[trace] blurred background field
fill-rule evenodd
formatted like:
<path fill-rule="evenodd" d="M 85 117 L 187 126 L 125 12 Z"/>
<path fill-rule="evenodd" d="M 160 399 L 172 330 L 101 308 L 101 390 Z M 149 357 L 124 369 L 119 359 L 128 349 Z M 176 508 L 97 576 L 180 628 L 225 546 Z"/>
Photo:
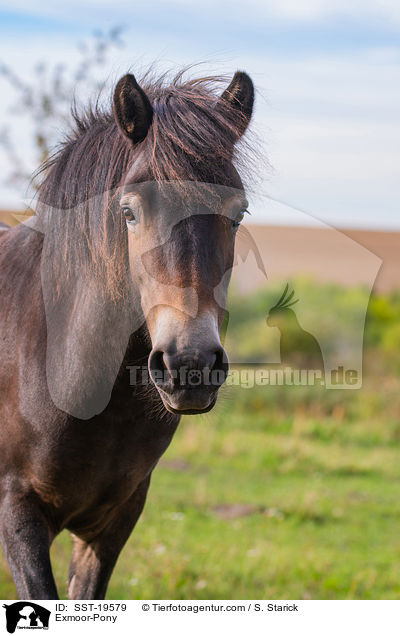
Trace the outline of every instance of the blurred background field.
<path fill-rule="evenodd" d="M 265 317 L 282 290 L 273 278 L 275 272 L 290 281 L 304 308 L 304 297 L 321 307 L 332 306 L 329 328 L 353 319 L 369 291 L 369 274 L 355 256 L 351 262 L 329 252 L 335 231 L 312 228 L 304 210 L 356 242 L 383 259 L 370 303 L 365 331 L 363 387 L 359 390 L 329 390 L 319 387 L 223 387 L 216 408 L 205 416 L 184 418 L 171 445 L 155 470 L 146 508 L 115 569 L 108 592 L 108 598 L 197 598 L 356 599 L 400 598 L 400 292 L 399 178 L 394 166 L 399 165 L 399 3 L 313 3 L 249 3 L 230 12 L 227 3 L 213 3 L 213 19 L 195 3 L 158 3 L 149 20 L 148 3 L 71 1 L 54 6 L 40 0 L 32 5 L 4 1 L 0 21 L 1 39 L 0 78 L 3 99 L 0 105 L 0 221 L 15 225 L 23 220 L 37 183 L 29 177 L 69 129 L 71 97 L 83 105 L 101 89 L 108 100 L 108 90 L 128 68 L 138 74 L 155 60 L 164 61 L 159 70 L 177 69 L 197 61 L 216 59 L 217 71 L 231 75 L 236 68 L 245 69 L 257 83 L 255 132 L 265 143 L 273 174 L 261 168 L 261 196 L 250 202 L 254 223 L 249 229 L 266 263 L 268 286 L 243 297 L 232 295 L 227 345 L 232 358 L 257 360 L 272 334 L 265 327 Z M 61 595 L 65 597 L 71 538 L 64 532 L 53 545 L 53 565 Z M 16 599 L 16 591 L 3 554 L 0 550 L 0 598 Z M 307 272 L 322 272 L 322 280 L 292 279 L 301 270 L 300 263 L 311 265 Z M 243 267 L 242 286 L 249 290 L 259 279 Z M 117 26 L 122 15 L 127 32 Z"/>
<path fill-rule="evenodd" d="M 146 508 L 118 563 L 109 587 L 108 598 L 209 599 L 274 598 L 278 599 L 399 598 L 400 591 L 400 393 L 399 327 L 400 293 L 374 294 L 370 303 L 365 334 L 364 378 L 362 390 L 329 390 L 319 387 L 224 387 L 216 408 L 206 416 L 184 418 L 172 443 L 155 470 Z M 54 568 L 62 596 L 67 592 L 65 583 L 72 539 L 64 532 L 52 546 Z M 3 556 L 0 566 L 0 598 L 15 598 L 15 589 Z M 344 313 L 356 300 L 360 289 L 347 290 L 342 293 Z M 265 307 L 264 291 L 249 297 L 248 302 Z M 244 330 L 241 319 L 232 329 Z M 247 338 L 256 337 L 249 326 Z M 326 293 L 316 285 L 315 293 Z M 340 288 L 329 291 L 339 295 Z"/>

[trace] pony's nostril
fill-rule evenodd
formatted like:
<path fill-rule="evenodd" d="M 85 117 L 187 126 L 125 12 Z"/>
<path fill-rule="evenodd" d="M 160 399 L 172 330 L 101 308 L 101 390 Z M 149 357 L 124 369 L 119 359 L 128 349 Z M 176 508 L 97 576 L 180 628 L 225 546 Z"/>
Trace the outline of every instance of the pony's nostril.
<path fill-rule="evenodd" d="M 214 354 L 214 362 L 211 368 L 213 369 L 217 369 L 221 368 L 222 363 L 223 359 L 223 350 L 219 348 L 219 349 L 216 350 Z"/>
<path fill-rule="evenodd" d="M 219 388 L 225 382 L 229 369 L 229 365 L 225 350 L 221 346 L 213 350 L 202 352 L 197 350 L 171 355 L 162 350 L 153 350 L 149 357 L 149 373 L 154 384 L 165 391 L 169 392 L 175 389 L 209 387 Z"/>
<path fill-rule="evenodd" d="M 229 362 L 225 351 L 221 346 L 214 352 L 214 361 L 213 365 L 211 369 L 213 373 L 214 380 L 213 384 L 217 385 L 221 385 L 225 381 L 228 374 L 229 368 Z"/>
<path fill-rule="evenodd" d="M 149 362 L 150 368 L 150 369 L 155 370 L 162 370 L 166 369 L 163 357 L 163 352 L 161 351 L 153 351 L 150 356 Z"/>
<path fill-rule="evenodd" d="M 167 368 L 164 359 L 164 352 L 159 350 L 151 352 L 149 359 L 149 369 L 150 375 L 152 379 L 155 384 L 162 385 L 167 382 Z"/>

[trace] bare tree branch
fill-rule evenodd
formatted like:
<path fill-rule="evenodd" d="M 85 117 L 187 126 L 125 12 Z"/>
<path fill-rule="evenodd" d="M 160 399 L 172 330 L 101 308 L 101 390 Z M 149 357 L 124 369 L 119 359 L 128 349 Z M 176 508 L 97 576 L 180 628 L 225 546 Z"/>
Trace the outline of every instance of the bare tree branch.
<path fill-rule="evenodd" d="M 75 67 L 71 67 L 66 63 L 50 65 L 45 61 L 41 61 L 33 69 L 32 80 L 28 82 L 20 78 L 10 66 L 0 60 L 0 76 L 6 80 L 16 97 L 10 116 L 29 119 L 30 141 L 34 151 L 34 158 L 37 166 L 48 159 L 52 149 L 56 145 L 59 130 L 65 128 L 71 120 L 71 103 L 74 95 L 89 89 L 94 92 L 101 91 L 104 83 L 96 79 L 96 71 L 100 70 L 107 62 L 112 49 L 123 46 L 121 38 L 122 27 L 114 26 L 108 32 L 96 31 L 89 41 L 78 43 L 79 60 Z M 26 188 L 30 181 L 30 171 L 18 150 L 16 135 L 11 124 L 0 130 L 0 151 L 6 154 L 10 170 L 3 179 L 4 183 L 17 189 Z M 33 183 L 34 188 L 39 185 Z"/>

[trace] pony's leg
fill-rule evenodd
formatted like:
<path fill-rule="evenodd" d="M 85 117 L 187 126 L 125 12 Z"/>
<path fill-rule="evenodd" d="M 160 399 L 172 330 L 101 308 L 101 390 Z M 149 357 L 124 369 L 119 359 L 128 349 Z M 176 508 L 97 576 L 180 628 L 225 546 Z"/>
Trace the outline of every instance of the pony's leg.
<path fill-rule="evenodd" d="M 51 567 L 49 552 L 50 545 L 53 535 L 45 518 L 34 498 L 15 492 L 9 491 L 0 502 L 0 538 L 17 590 L 20 599 L 59 599 Z"/>
<path fill-rule="evenodd" d="M 121 508 L 113 521 L 94 539 L 87 542 L 76 537 L 69 570 L 69 576 L 68 599 L 104 599 L 110 577 L 121 550 L 129 537 L 143 509 L 150 481 L 150 475 L 138 487 L 132 496 Z"/>

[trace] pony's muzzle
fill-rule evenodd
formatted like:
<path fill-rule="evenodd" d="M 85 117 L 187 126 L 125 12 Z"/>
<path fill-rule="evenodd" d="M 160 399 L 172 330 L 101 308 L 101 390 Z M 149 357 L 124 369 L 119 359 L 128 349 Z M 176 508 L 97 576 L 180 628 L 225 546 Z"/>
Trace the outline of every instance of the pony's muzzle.
<path fill-rule="evenodd" d="M 167 409 L 175 413 L 190 414 L 195 414 L 208 411 L 214 406 L 218 390 L 226 379 L 229 368 L 229 362 L 225 351 L 219 342 L 204 349 L 187 349 L 179 351 L 172 349 L 156 347 L 152 350 L 149 359 L 149 368 L 150 376 L 158 390 Z"/>

